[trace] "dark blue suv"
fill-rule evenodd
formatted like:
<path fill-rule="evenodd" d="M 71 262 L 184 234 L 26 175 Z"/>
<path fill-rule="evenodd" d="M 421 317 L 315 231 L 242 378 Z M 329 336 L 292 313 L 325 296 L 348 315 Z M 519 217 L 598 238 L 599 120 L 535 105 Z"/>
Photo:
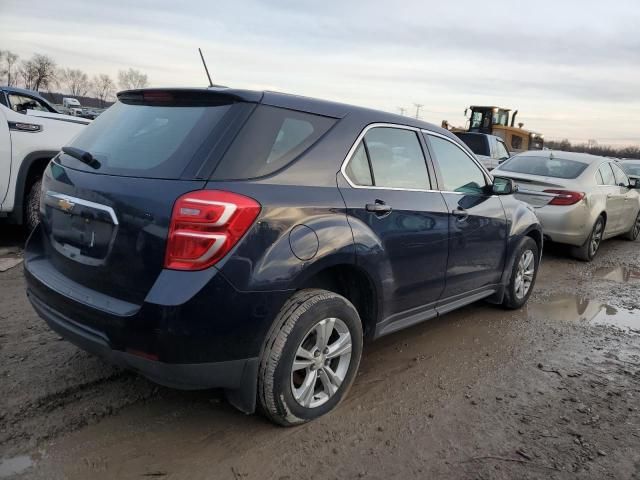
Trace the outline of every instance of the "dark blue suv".
<path fill-rule="evenodd" d="M 254 412 L 257 402 L 268 417 L 281 425 L 300 424 L 332 410 L 344 397 L 356 375 L 365 338 L 376 338 L 482 299 L 513 309 L 524 305 L 533 289 L 544 240 L 539 222 L 529 206 L 514 199 L 511 180 L 490 177 L 463 143 L 445 130 L 417 120 L 368 109 L 278 93 L 215 88 L 199 89 L 134 90 L 119 93 L 118 101 L 50 162 L 43 179 L 40 224 L 27 242 L 25 268 L 29 300 L 52 329 L 80 347 L 140 373 L 161 384 L 184 389 L 223 388 L 230 402 L 244 412 Z"/>

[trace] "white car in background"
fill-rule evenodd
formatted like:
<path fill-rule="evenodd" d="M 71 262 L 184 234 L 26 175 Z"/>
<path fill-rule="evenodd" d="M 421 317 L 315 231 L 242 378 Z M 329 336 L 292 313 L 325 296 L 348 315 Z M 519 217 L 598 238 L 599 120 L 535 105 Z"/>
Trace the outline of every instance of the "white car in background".
<path fill-rule="evenodd" d="M 533 206 L 542 224 L 545 237 L 550 241 L 571 245 L 574 256 L 585 261 L 591 261 L 595 256 L 602 240 L 621 235 L 630 240 L 635 240 L 640 232 L 640 203 L 639 184 L 629 179 L 614 159 L 586 154 L 560 151 L 543 150 L 523 152 L 509 159 L 492 172 L 496 176 L 511 178 L 519 188 L 515 196 Z"/>
<path fill-rule="evenodd" d="M 0 217 L 6 217 L 14 223 L 24 224 L 31 230 L 38 222 L 41 179 L 43 171 L 51 159 L 85 127 L 91 120 L 60 114 L 43 98 L 34 92 L 13 87 L 0 87 Z"/>

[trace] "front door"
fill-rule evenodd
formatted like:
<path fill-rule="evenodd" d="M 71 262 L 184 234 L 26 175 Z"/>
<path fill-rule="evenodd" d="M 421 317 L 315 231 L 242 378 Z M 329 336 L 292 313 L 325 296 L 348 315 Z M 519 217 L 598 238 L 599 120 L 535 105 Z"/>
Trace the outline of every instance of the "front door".
<path fill-rule="evenodd" d="M 500 282 L 504 266 L 506 249 L 507 227 L 505 212 L 499 197 L 491 194 L 488 178 L 480 167 L 468 154 L 452 141 L 445 137 L 428 134 L 427 136 L 439 177 L 440 188 L 449 212 L 449 251 L 445 289 L 442 298 L 444 300 L 478 291 L 489 289 Z"/>
<path fill-rule="evenodd" d="M 384 310 L 380 315 L 384 324 L 403 322 L 410 316 L 416 321 L 427 318 L 429 305 L 434 305 L 444 290 L 448 244 L 448 209 L 441 194 L 433 190 L 420 136 L 416 129 L 380 126 L 368 129 L 353 151 L 342 172 L 347 182 L 338 182 L 346 204 L 349 221 L 352 226 L 356 248 L 357 262 L 378 277 L 380 304 Z"/>

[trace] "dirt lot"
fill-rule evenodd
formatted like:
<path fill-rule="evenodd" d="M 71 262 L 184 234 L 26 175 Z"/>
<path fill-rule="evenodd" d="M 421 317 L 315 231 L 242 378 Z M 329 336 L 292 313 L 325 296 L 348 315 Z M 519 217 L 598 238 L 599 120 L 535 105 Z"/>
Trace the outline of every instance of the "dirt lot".
<path fill-rule="evenodd" d="M 527 307 L 513 313 L 480 303 L 367 345 L 358 378 L 347 400 L 334 413 L 314 423 L 291 429 L 276 428 L 258 416 L 244 416 L 228 406 L 218 392 L 180 392 L 158 387 L 138 376 L 111 367 L 60 339 L 32 311 L 25 296 L 21 265 L 0 273 L 0 373 L 2 392 L 0 403 L 0 477 L 57 479 L 114 478 L 266 479 L 324 478 L 569 479 L 640 478 L 640 242 L 610 241 L 603 244 L 598 260 L 588 265 L 565 258 L 562 248 L 547 249 L 535 293 Z M 0 248 L 19 244 L 23 239 L 18 232 L 0 225 Z M 5 257 L 19 258 L 19 253 L 4 251 Z"/>

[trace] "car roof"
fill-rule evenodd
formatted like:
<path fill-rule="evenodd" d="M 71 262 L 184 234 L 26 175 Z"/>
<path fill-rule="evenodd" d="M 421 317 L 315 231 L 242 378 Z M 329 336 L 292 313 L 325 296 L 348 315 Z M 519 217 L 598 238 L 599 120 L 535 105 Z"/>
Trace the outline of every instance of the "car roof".
<path fill-rule="evenodd" d="M 531 150 L 527 151 L 521 152 L 515 156 L 544 157 L 550 158 L 552 155 L 553 158 L 577 161 L 590 164 L 595 163 L 601 163 L 604 161 L 614 161 L 614 159 L 607 157 L 578 152 L 570 152 L 559 150 Z"/>
<path fill-rule="evenodd" d="M 0 91 L 3 91 L 9 93 L 21 94 L 33 96 L 44 100 L 38 92 L 30 90 L 17 87 L 9 86 L 1 86 Z"/>
<path fill-rule="evenodd" d="M 206 88 L 149 88 L 123 91 L 118 93 L 118 97 L 124 94 L 141 93 L 145 91 L 177 91 L 185 93 L 207 94 L 228 96 L 240 101 L 258 103 L 336 118 L 343 118 L 347 116 L 360 116 L 369 123 L 381 123 L 398 124 L 431 131 L 459 141 L 457 137 L 447 130 L 433 124 L 413 118 L 379 110 L 321 99 L 272 91 L 261 91 L 220 87 L 210 87 Z"/>

